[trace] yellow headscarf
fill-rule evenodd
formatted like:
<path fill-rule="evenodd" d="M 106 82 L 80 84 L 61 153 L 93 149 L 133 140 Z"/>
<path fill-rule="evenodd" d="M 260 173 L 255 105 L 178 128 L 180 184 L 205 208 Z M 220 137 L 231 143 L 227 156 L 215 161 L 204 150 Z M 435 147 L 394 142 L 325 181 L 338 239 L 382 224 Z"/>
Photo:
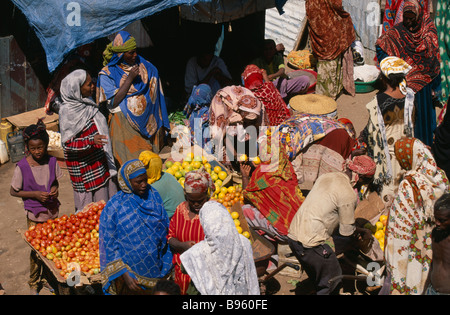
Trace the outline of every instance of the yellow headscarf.
<path fill-rule="evenodd" d="M 140 153 L 139 158 L 145 166 L 148 178 L 148 184 L 151 184 L 157 181 L 161 178 L 162 166 L 162 160 L 159 156 L 159 155 L 151 151 L 144 151 Z"/>
<path fill-rule="evenodd" d="M 385 58 L 380 62 L 380 69 L 385 76 L 388 78 L 390 74 L 394 74 L 403 73 L 406 77 L 406 75 L 412 68 L 409 64 L 402 59 L 394 56 L 390 56 Z M 405 95 L 407 94 L 406 83 L 406 79 L 405 79 L 400 83 L 399 87 L 401 92 Z"/>

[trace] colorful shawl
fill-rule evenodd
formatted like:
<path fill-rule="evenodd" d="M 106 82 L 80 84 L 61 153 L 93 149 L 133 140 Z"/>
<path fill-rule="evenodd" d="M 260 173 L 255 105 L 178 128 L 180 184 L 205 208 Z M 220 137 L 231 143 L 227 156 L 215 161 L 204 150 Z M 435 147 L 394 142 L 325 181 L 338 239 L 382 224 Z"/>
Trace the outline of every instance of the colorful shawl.
<path fill-rule="evenodd" d="M 450 3 L 445 0 L 438 0 L 437 4 L 435 21 L 437 29 L 439 41 L 439 47 L 441 55 L 441 64 L 440 64 L 442 87 L 442 101 L 446 102 L 449 97 L 450 99 Z"/>
<path fill-rule="evenodd" d="M 319 59 L 326 60 L 334 60 L 350 47 L 356 37 L 351 15 L 343 9 L 342 0 L 307 0 L 305 5 L 306 13 L 309 25 L 309 32 L 311 40 L 311 44 L 314 55 Z"/>
<path fill-rule="evenodd" d="M 120 109 L 127 119 L 131 126 L 142 134 L 144 137 L 149 138 L 155 134 L 161 127 L 170 128 L 164 95 L 162 90 L 158 71 L 155 66 L 138 55 L 136 59 L 136 64 L 139 65 L 140 73 L 135 79 L 123 101 L 120 104 Z M 104 53 L 106 57 L 107 64 L 99 73 L 98 79 L 97 102 L 112 101 L 118 91 L 120 86 L 127 77 L 132 66 L 123 62 L 123 53 L 136 47 L 133 44 L 134 40 L 129 33 L 122 31 L 116 35 L 114 40 L 107 48 Z"/>
<path fill-rule="evenodd" d="M 291 162 L 296 156 L 296 155 L 310 144 L 324 137 L 333 130 L 339 129 L 343 129 L 347 130 L 346 126 L 342 123 L 336 120 L 320 115 L 313 115 L 302 113 L 298 113 L 293 116 L 282 123 L 276 128 L 274 136 L 278 133 L 280 144 L 283 145 Z M 351 137 L 351 132 L 349 132 L 349 133 Z"/>
<path fill-rule="evenodd" d="M 211 137 L 215 139 L 221 139 L 227 132 L 227 127 L 231 126 L 244 125 L 244 120 L 253 121 L 256 127 L 263 125 L 263 119 L 265 115 L 264 107 L 258 98 L 254 94 L 253 92 L 246 88 L 241 86 L 228 86 L 218 91 L 213 98 L 210 109 L 210 127 Z"/>
<path fill-rule="evenodd" d="M 93 119 L 99 134 L 108 137 L 106 144 L 99 149 L 105 152 L 109 170 L 111 176 L 116 176 L 117 170 L 114 159 L 109 130 L 107 121 L 104 115 L 99 111 L 99 107 L 91 97 L 83 97 L 81 93 L 81 87 L 87 79 L 87 73 L 85 70 L 80 69 L 72 72 L 65 77 L 61 83 L 60 92 L 62 103 L 59 112 L 59 121 L 61 136 L 61 140 L 63 144 L 72 139 L 85 129 L 92 119 Z"/>
<path fill-rule="evenodd" d="M 383 17 L 383 33 L 390 29 L 395 25 L 401 23 L 403 20 L 403 16 L 405 0 L 386 0 L 385 9 L 385 13 Z M 421 7 L 424 8 L 425 12 L 429 13 L 432 1 L 426 0 L 419 0 Z"/>
<path fill-rule="evenodd" d="M 184 252 L 180 257 L 183 266 L 191 278 L 197 290 L 203 295 L 259 295 L 260 293 L 258 280 L 255 263 L 253 257 L 252 247 L 248 239 L 244 236 L 238 233 L 232 218 L 224 206 L 217 202 L 213 201 L 209 201 L 204 204 L 199 213 L 200 222 L 205 235 L 205 239 Z"/>
<path fill-rule="evenodd" d="M 267 114 L 269 122 L 271 126 L 276 126 L 290 117 L 290 113 L 279 91 L 271 81 L 265 82 L 260 68 L 255 65 L 248 65 L 243 72 L 243 78 L 245 87 L 251 90 L 258 99 L 262 102 Z"/>
<path fill-rule="evenodd" d="M 131 191 L 130 179 L 146 172 L 145 168 L 140 160 L 132 160 L 125 163 L 119 171 L 118 176 L 121 191 L 117 192 L 107 203 L 100 218 L 99 242 L 100 260 L 103 290 L 107 293 L 117 293 L 114 281 L 127 272 L 136 279 L 143 288 L 151 288 L 155 285 L 157 280 L 168 275 L 172 267 L 172 254 L 167 242 L 167 236 L 169 225 L 169 220 L 159 193 L 148 185 L 148 192 L 142 198 Z"/>
<path fill-rule="evenodd" d="M 390 288 L 391 294 L 419 295 L 423 292 L 432 259 L 431 234 L 434 219 L 433 208 L 435 201 L 445 192 L 449 190 L 448 180 L 444 172 L 438 168 L 431 153 L 420 140 L 413 138 L 403 138 L 395 143 L 395 154 L 402 168 L 406 170 L 404 178 L 400 183 L 398 191 L 390 209 L 386 231 L 386 245 L 385 257 L 387 269 L 391 276 L 391 284 Z"/>
<path fill-rule="evenodd" d="M 263 163 L 257 167 L 253 173 L 249 182 L 243 193 L 245 198 L 249 200 L 279 233 L 283 235 L 287 235 L 290 223 L 295 214 L 300 207 L 304 199 L 301 191 L 298 185 L 298 181 L 295 171 L 284 150 L 279 150 L 280 156 L 278 168 L 271 172 L 265 171 L 262 167 Z"/>
<path fill-rule="evenodd" d="M 440 61 L 439 44 L 436 27 L 429 15 L 416 0 L 409 0 L 405 2 L 404 11 L 408 10 L 416 13 L 418 25 L 418 30 L 414 33 L 405 28 L 403 23 L 398 24 L 389 30 L 378 39 L 376 43 L 388 56 L 395 56 L 400 58 L 412 66 L 412 70 L 405 76 L 409 87 L 416 93 L 431 82 L 440 72 Z"/>

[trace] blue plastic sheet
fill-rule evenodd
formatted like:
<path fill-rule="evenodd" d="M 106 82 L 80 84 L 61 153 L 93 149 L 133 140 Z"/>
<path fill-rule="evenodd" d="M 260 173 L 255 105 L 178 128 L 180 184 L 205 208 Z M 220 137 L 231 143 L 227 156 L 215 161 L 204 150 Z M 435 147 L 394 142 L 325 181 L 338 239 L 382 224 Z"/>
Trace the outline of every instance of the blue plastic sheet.
<path fill-rule="evenodd" d="M 11 1 L 22 11 L 35 31 L 46 53 L 48 69 L 52 73 L 63 60 L 66 55 L 74 49 L 78 47 L 121 30 L 130 23 L 171 7 L 181 5 L 193 5 L 199 2 L 210 2 L 210 0 L 95 0 L 13 0 Z M 164 30 L 163 24 L 160 30 Z"/>

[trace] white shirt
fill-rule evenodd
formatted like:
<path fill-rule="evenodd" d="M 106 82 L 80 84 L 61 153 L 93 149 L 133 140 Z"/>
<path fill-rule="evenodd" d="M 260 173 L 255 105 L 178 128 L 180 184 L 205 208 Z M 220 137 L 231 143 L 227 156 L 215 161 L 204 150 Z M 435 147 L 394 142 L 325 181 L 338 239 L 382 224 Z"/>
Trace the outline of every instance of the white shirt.
<path fill-rule="evenodd" d="M 194 86 L 204 79 L 207 75 L 213 68 L 218 67 L 222 71 L 223 75 L 231 79 L 231 75 L 225 63 L 221 58 L 214 55 L 210 64 L 207 68 L 202 68 L 198 65 L 196 56 L 190 58 L 187 63 L 186 67 L 185 78 L 185 91 L 190 95 Z M 218 81 L 213 77 L 208 83 L 211 89 L 214 96 L 221 87 Z"/>
<path fill-rule="evenodd" d="M 350 182 L 349 178 L 345 173 L 337 172 L 322 174 L 316 181 L 313 187 L 295 215 L 289 227 L 288 235 L 292 240 L 299 241 L 305 247 L 314 247 L 324 243 L 329 238 L 339 225 L 339 233 L 344 236 L 349 236 L 353 234 L 355 230 L 355 222 L 354 213 L 357 203 L 357 196 Z"/>

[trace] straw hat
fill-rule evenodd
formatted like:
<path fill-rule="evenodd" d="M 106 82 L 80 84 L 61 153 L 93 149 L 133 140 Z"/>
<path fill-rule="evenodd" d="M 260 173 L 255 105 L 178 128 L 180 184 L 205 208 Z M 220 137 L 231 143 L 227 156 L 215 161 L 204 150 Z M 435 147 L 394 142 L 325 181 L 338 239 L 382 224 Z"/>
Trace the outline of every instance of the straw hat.
<path fill-rule="evenodd" d="M 307 94 L 303 95 L 296 95 L 290 99 L 289 106 L 294 110 L 301 113 L 305 113 L 315 115 L 329 115 L 337 111 L 337 102 L 333 99 L 327 96 L 318 94 Z"/>

